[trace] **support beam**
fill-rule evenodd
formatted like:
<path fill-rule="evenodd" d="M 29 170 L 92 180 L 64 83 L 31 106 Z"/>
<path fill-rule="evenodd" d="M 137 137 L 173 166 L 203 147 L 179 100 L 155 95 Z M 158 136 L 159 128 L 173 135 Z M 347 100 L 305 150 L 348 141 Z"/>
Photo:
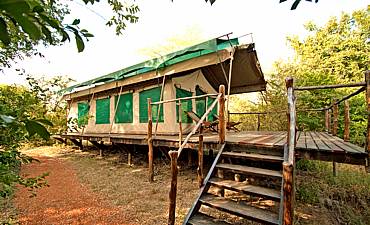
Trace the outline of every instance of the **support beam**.
<path fill-rule="evenodd" d="M 182 106 L 181 101 L 180 99 L 178 102 L 178 115 L 179 131 L 179 146 L 183 145 L 182 144 L 182 112 L 183 114 L 182 110 Z"/>
<path fill-rule="evenodd" d="M 149 182 L 153 182 L 154 181 L 154 177 L 153 158 L 153 148 L 152 129 L 152 125 L 153 127 L 152 120 L 152 111 L 151 98 L 149 98 L 147 99 L 148 105 L 148 132 L 147 136 L 148 146 L 148 163 L 149 169 L 148 173 L 149 177 Z"/>
<path fill-rule="evenodd" d="M 72 143 L 79 147 L 81 151 L 82 149 L 83 151 L 83 147 L 82 140 L 72 139 L 70 139 Z"/>
<path fill-rule="evenodd" d="M 349 102 L 347 99 L 344 103 L 344 124 L 345 122 L 344 131 L 344 141 L 347 142 L 350 140 L 350 114 L 349 110 L 350 110 Z"/>
<path fill-rule="evenodd" d="M 169 210 L 168 225 L 174 225 L 175 223 L 176 202 L 177 188 L 177 180 L 178 172 L 177 161 L 178 155 L 177 151 L 170 151 L 169 153 L 171 160 L 171 184 L 169 196 Z"/>

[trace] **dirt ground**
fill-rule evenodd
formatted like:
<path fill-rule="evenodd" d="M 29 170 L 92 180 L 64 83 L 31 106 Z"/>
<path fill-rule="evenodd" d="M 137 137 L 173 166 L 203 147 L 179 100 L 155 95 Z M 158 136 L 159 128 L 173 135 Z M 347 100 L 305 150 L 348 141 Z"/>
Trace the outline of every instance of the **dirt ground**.
<path fill-rule="evenodd" d="M 133 165 L 127 165 L 127 154 L 109 153 L 100 158 L 97 150 L 91 149 L 83 152 L 67 147 L 42 147 L 26 151 L 27 154 L 38 158 L 42 162 L 23 166 L 21 172 L 30 175 L 39 175 L 45 172 L 51 173 L 47 178 L 50 187 L 44 187 L 37 191 L 37 197 L 30 198 L 30 192 L 21 187 L 15 197 L 15 205 L 17 209 L 19 222 L 23 224 L 136 224 L 140 225 L 167 224 L 168 202 L 168 194 L 170 187 L 170 163 L 163 158 L 155 160 L 155 183 L 149 183 L 147 175 L 146 152 L 138 152 L 133 155 Z M 180 224 L 194 200 L 198 191 L 195 167 L 189 167 L 184 160 L 180 165 L 178 184 L 176 219 L 176 224 Z M 328 209 L 319 205 L 303 203 L 297 201 L 295 206 L 296 224 L 318 224 L 322 225 L 341 224 L 348 224 L 339 222 Z M 298 183 L 308 178 L 299 174 L 297 174 Z M 244 224 L 254 224 L 249 222 Z"/>
<path fill-rule="evenodd" d="M 15 205 L 18 210 L 18 219 L 21 224 L 166 224 L 168 208 L 168 193 L 170 186 L 170 173 L 169 165 L 165 164 L 156 165 L 155 172 L 155 183 L 148 183 L 146 164 L 141 162 L 142 158 L 133 159 L 134 165 L 128 166 L 118 154 L 110 154 L 100 158 L 97 151 L 82 152 L 69 149 L 62 149 L 54 147 L 44 147 L 27 151 L 27 154 L 39 159 L 42 163 L 35 163 L 23 166 L 21 172 L 31 176 L 39 175 L 45 172 L 49 172 L 47 179 L 50 186 L 39 189 L 36 197 L 29 198 L 30 194 L 25 188 L 20 188 L 15 197 Z M 176 215 L 178 224 L 182 221 L 198 191 L 195 170 L 180 170 L 179 177 Z"/>

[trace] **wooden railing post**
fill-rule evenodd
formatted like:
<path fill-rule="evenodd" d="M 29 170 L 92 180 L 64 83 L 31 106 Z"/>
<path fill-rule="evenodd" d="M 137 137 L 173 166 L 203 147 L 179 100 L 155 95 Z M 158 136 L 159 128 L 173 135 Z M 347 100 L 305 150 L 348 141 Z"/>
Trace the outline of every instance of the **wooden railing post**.
<path fill-rule="evenodd" d="M 283 164 L 283 181 L 282 190 L 283 194 L 282 199 L 282 210 L 280 215 L 281 223 L 284 225 L 292 225 L 294 216 L 294 197 L 295 193 L 294 174 L 294 150 L 296 142 L 296 118 L 295 101 L 293 83 L 293 78 L 286 78 L 286 84 L 288 99 L 288 113 L 287 111 L 288 119 L 287 147 L 284 149 L 285 153 L 284 152 L 285 158 Z"/>
<path fill-rule="evenodd" d="M 152 111 L 151 98 L 149 98 L 147 99 L 148 107 L 148 132 L 147 136 L 148 146 L 148 151 L 149 177 L 149 182 L 153 182 L 154 181 L 154 177 L 153 158 L 153 148 L 152 129 L 152 125 L 153 127 L 152 120 Z"/>
<path fill-rule="evenodd" d="M 332 134 L 333 136 L 337 136 L 338 128 L 338 119 L 339 109 L 338 104 L 334 104 L 333 109 L 333 130 Z M 337 176 L 337 167 L 336 162 L 333 161 L 333 176 Z"/>
<path fill-rule="evenodd" d="M 257 131 L 260 131 L 260 114 L 258 114 L 257 117 Z"/>
<path fill-rule="evenodd" d="M 226 131 L 225 114 L 225 87 L 224 85 L 220 85 L 219 88 L 219 92 L 221 95 L 221 97 L 219 99 L 219 107 L 218 111 L 219 117 L 219 143 L 222 144 L 225 142 Z"/>
<path fill-rule="evenodd" d="M 178 111 L 179 119 L 178 117 L 179 129 L 179 146 L 181 146 L 182 142 L 182 107 L 181 100 L 179 100 L 178 105 L 179 109 Z"/>
<path fill-rule="evenodd" d="M 325 111 L 325 131 L 328 132 L 329 132 L 330 127 L 329 120 L 329 111 L 327 108 Z"/>
<path fill-rule="evenodd" d="M 338 128 L 338 119 L 339 109 L 338 104 L 334 104 L 333 109 L 333 133 L 332 131 L 333 136 L 337 136 Z"/>
<path fill-rule="evenodd" d="M 168 225 L 174 225 L 175 223 L 176 202 L 177 186 L 178 167 L 177 166 L 178 152 L 176 151 L 170 151 L 169 153 L 171 160 L 171 184 L 169 196 L 170 203 L 169 204 L 169 212 Z"/>
<path fill-rule="evenodd" d="M 197 171 L 198 179 L 198 183 L 199 187 L 202 187 L 204 179 L 203 166 L 203 126 L 200 126 L 199 131 L 199 139 L 198 156 L 198 167 Z"/>
<path fill-rule="evenodd" d="M 368 154 L 368 156 L 365 167 L 367 172 L 370 173 L 370 134 L 370 72 L 369 70 L 365 72 L 366 91 L 366 99 L 368 118 L 367 128 L 366 139 L 366 146 L 365 150 Z"/>
<path fill-rule="evenodd" d="M 331 123 L 332 118 L 331 113 L 332 115 L 332 111 L 330 108 L 328 111 L 328 133 L 331 134 L 332 132 L 332 128 L 331 130 L 332 125 L 332 121 Z"/>
<path fill-rule="evenodd" d="M 344 102 L 344 117 L 345 121 L 343 122 L 345 122 L 344 133 L 344 141 L 347 142 L 349 141 L 350 137 L 350 117 L 349 108 L 350 110 L 349 102 L 350 101 L 346 100 Z"/>

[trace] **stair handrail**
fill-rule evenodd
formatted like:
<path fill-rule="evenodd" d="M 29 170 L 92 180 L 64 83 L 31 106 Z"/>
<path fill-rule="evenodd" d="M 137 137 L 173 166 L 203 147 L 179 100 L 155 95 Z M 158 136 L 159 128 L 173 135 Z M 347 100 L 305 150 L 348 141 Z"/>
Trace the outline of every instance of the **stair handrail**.
<path fill-rule="evenodd" d="M 179 146 L 178 150 L 172 151 L 168 151 L 171 159 L 171 183 L 169 197 L 169 206 L 168 225 L 175 225 L 176 198 L 177 188 L 177 178 L 178 172 L 177 161 L 182 151 L 187 144 L 190 139 L 196 132 L 201 126 L 209 114 L 219 102 L 219 127 L 218 131 L 219 135 L 219 144 L 221 144 L 223 149 L 225 145 L 226 126 L 225 119 L 225 85 L 220 85 L 219 89 L 219 93 L 216 99 L 206 111 L 189 134 L 188 134 L 183 143 Z M 220 154 L 222 150 L 218 153 Z"/>
<path fill-rule="evenodd" d="M 284 147 L 284 154 L 283 171 L 281 204 L 280 207 L 281 209 L 279 215 L 280 224 L 285 225 L 292 225 L 294 216 L 294 209 L 293 207 L 295 191 L 294 174 L 294 169 L 295 165 L 294 160 L 294 153 L 296 142 L 296 110 L 295 106 L 296 100 L 294 94 L 293 77 L 289 77 L 284 81 L 286 81 L 288 109 L 287 115 L 288 119 L 287 143 Z"/>

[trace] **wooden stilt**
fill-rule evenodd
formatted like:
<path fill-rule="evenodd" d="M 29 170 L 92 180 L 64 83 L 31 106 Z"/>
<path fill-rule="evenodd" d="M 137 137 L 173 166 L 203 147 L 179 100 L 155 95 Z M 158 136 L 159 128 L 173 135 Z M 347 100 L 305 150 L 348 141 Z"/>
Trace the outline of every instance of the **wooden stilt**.
<path fill-rule="evenodd" d="M 332 132 L 333 136 L 337 136 L 338 128 L 338 119 L 339 109 L 338 104 L 334 104 L 333 109 L 333 130 Z M 337 176 L 337 169 L 336 162 L 333 161 L 333 176 Z"/>
<path fill-rule="evenodd" d="M 131 152 L 128 152 L 128 165 L 131 166 L 132 164 L 132 157 Z"/>
<path fill-rule="evenodd" d="M 171 160 L 171 186 L 169 196 L 169 210 L 168 225 L 174 225 L 175 223 L 176 200 L 177 188 L 177 178 L 178 174 L 177 159 L 178 155 L 177 151 L 170 151 L 169 153 Z"/>
<path fill-rule="evenodd" d="M 367 172 L 370 173 L 370 72 L 369 70 L 365 72 L 366 90 L 366 98 L 368 117 L 367 128 L 367 132 L 366 137 L 367 135 L 366 141 L 366 145 L 365 150 L 368 154 L 367 162 L 365 167 Z"/>
<path fill-rule="evenodd" d="M 152 130 L 152 112 L 151 99 L 149 98 L 147 99 L 148 103 L 148 132 L 147 136 L 148 142 L 148 154 L 149 178 L 149 182 L 153 182 L 154 181 L 154 177 L 153 158 L 153 149 Z"/>
<path fill-rule="evenodd" d="M 199 133 L 199 139 L 198 156 L 198 167 L 197 171 L 198 179 L 198 186 L 201 187 L 203 186 L 204 177 L 203 168 L 203 126 L 200 126 Z"/>
<path fill-rule="evenodd" d="M 188 165 L 190 168 L 193 164 L 193 160 L 192 149 L 188 149 L 187 151 L 188 155 Z"/>

